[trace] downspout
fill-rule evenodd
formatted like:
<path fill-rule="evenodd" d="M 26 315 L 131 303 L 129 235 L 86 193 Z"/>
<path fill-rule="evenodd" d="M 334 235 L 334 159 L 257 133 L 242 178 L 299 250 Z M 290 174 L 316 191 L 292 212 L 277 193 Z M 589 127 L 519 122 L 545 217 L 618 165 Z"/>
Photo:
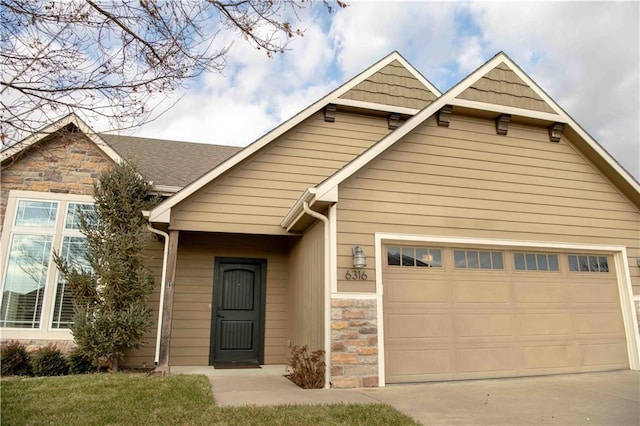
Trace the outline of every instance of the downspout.
<path fill-rule="evenodd" d="M 324 333 L 325 367 L 325 380 L 324 389 L 330 388 L 331 354 L 330 340 L 331 332 L 331 318 L 330 314 L 331 310 L 330 303 L 330 275 L 331 271 L 330 258 L 330 226 L 329 219 L 325 216 L 309 208 L 308 201 L 303 201 L 303 209 L 305 213 L 323 222 L 324 226 Z"/>
<path fill-rule="evenodd" d="M 154 362 L 154 366 L 158 366 L 160 353 L 160 349 L 162 330 L 162 326 L 164 306 L 164 299 L 166 283 L 166 272 L 168 260 L 169 243 L 168 245 L 169 236 L 166 232 L 153 228 L 149 223 L 146 228 L 152 232 L 163 237 L 165 242 L 164 243 L 162 269 L 161 282 L 160 295 L 158 319 L 156 343 Z"/>

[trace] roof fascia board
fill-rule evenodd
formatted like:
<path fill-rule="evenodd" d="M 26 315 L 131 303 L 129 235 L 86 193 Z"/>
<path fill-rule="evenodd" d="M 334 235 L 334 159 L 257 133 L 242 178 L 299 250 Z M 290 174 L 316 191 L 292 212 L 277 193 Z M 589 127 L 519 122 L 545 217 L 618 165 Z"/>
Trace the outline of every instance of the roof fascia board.
<path fill-rule="evenodd" d="M 330 102 L 339 105 L 370 110 L 393 113 L 397 113 L 407 115 L 413 115 L 417 114 L 421 110 L 411 108 L 401 107 L 383 104 L 374 103 L 355 100 L 348 99 L 336 98 Z"/>
<path fill-rule="evenodd" d="M 83 134 L 87 137 L 108 157 L 118 164 L 123 159 L 96 133 L 82 120 L 76 114 L 72 113 L 49 125 L 19 142 L 1 153 L 1 162 L 25 150 L 41 141 L 45 138 L 71 124 L 75 125 Z"/>
<path fill-rule="evenodd" d="M 341 183 L 422 123 L 437 112 L 441 108 L 448 104 L 452 104 L 457 96 L 501 62 L 504 62 L 513 69 L 520 78 L 524 81 L 558 112 L 558 121 L 566 123 L 577 132 L 580 137 L 584 139 L 589 146 L 608 163 L 613 170 L 617 173 L 640 195 L 640 184 L 623 168 L 551 98 L 507 56 L 504 52 L 500 52 L 432 103 L 426 107 L 418 114 L 408 119 L 405 124 L 382 139 L 358 157 L 316 186 L 318 194 L 324 194 Z M 531 116 L 529 110 L 518 110 L 527 114 L 527 118 Z M 483 106 L 483 103 L 477 103 L 476 106 Z"/>
<path fill-rule="evenodd" d="M 354 87 L 374 74 L 387 65 L 396 60 L 408 67 L 409 71 L 424 83 L 428 83 L 427 87 L 431 90 L 432 86 L 436 95 L 441 94 L 429 82 L 402 58 L 400 54 L 394 51 L 344 84 L 320 99 L 255 141 L 247 147 L 188 185 L 180 191 L 167 199 L 151 210 L 150 217 L 152 221 L 160 221 L 160 217 L 169 217 L 163 213 L 170 209 L 194 193 L 202 187 L 252 155 L 277 138 L 285 133 Z"/>

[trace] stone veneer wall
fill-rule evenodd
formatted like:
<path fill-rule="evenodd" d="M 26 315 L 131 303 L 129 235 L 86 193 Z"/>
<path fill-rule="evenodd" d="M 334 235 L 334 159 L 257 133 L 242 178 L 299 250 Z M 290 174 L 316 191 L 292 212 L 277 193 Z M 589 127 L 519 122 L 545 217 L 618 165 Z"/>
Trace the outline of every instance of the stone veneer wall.
<path fill-rule="evenodd" d="M 15 160 L 9 159 L 3 163 L 1 173 L 0 210 L 0 230 L 3 224 L 10 189 L 15 190 L 62 193 L 85 195 L 93 195 L 93 183 L 99 178 L 100 173 L 113 165 L 113 161 L 107 157 L 90 141 L 83 134 L 73 133 L 64 133 L 39 146 L 30 148 Z"/>
<path fill-rule="evenodd" d="M 332 299 L 331 304 L 331 384 L 335 388 L 377 387 L 379 382 L 378 377 L 378 345 L 376 300 L 367 299 Z"/>

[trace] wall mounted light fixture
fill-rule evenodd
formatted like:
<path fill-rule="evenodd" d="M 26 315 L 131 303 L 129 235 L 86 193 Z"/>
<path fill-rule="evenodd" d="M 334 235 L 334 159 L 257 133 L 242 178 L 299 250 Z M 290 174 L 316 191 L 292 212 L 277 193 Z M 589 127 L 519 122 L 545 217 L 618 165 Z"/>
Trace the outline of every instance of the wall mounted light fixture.
<path fill-rule="evenodd" d="M 352 247 L 353 261 L 353 267 L 356 268 L 362 268 L 366 267 L 366 257 L 360 245 L 356 245 Z"/>

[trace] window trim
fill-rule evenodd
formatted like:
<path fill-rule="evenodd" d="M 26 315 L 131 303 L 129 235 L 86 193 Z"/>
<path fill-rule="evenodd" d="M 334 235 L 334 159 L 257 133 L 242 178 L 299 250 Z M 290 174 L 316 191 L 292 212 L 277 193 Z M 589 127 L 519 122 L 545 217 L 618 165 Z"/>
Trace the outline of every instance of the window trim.
<path fill-rule="evenodd" d="M 14 234 L 53 235 L 52 247 L 58 251 L 61 247 L 63 236 L 83 236 L 78 230 L 64 229 L 66 218 L 66 206 L 71 202 L 85 204 L 94 204 L 94 198 L 90 195 L 56 193 L 18 190 L 10 190 L 7 201 L 0 242 L 0 304 L 3 298 L 5 278 L 9 257 L 8 249 Z M 55 266 L 52 255 L 50 255 L 40 318 L 40 324 L 38 328 L 12 328 L 8 327 L 0 329 L 3 339 L 40 339 L 73 340 L 70 329 L 58 329 L 52 327 L 55 299 L 55 294 L 59 272 Z M 58 202 L 55 226 L 51 229 L 14 226 L 18 203 L 20 200 Z"/>

